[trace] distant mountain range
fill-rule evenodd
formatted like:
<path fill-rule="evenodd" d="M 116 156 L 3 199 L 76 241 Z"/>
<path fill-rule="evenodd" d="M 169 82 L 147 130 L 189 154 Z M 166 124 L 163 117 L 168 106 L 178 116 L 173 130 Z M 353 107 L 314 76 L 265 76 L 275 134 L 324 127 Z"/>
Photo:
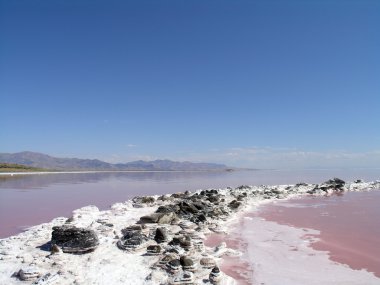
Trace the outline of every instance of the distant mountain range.
<path fill-rule="evenodd" d="M 165 160 L 143 161 L 142 160 L 125 163 L 119 163 L 115 164 L 109 163 L 96 159 L 63 158 L 59 158 L 40 153 L 25 151 L 26 152 L 12 153 L 0 153 L 0 163 L 14 163 L 34 167 L 56 170 L 107 170 L 111 171 L 124 170 L 155 171 L 197 171 L 220 170 L 229 170 L 234 169 L 222 164 L 208 163 L 176 162 L 177 161 Z"/>

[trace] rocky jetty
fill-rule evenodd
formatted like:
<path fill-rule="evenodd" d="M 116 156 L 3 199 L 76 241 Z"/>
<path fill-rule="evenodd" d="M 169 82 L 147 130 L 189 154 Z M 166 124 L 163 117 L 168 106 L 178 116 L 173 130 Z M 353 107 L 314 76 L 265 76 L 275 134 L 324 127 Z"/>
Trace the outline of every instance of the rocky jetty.
<path fill-rule="evenodd" d="M 207 247 L 204 243 L 205 238 L 211 233 L 228 233 L 228 220 L 244 209 L 254 207 L 267 200 L 285 199 L 302 195 L 329 195 L 346 191 L 356 191 L 380 188 L 380 181 L 367 183 L 360 180 L 350 184 L 336 177 L 320 184 L 311 184 L 301 183 L 294 185 L 264 186 L 241 186 L 236 188 L 212 189 L 158 196 L 137 197 L 124 203 L 116 203 L 108 211 L 99 211 L 94 205 L 75 210 L 71 219 L 57 218 L 50 223 L 34 227 L 18 236 L 0 240 L 0 284 L 23 284 L 21 280 L 35 280 L 35 284 L 147 284 L 151 285 L 168 284 L 218 284 L 225 285 L 235 284 L 233 279 L 222 272 L 218 266 L 225 255 L 240 255 L 224 243 L 214 247 Z"/>

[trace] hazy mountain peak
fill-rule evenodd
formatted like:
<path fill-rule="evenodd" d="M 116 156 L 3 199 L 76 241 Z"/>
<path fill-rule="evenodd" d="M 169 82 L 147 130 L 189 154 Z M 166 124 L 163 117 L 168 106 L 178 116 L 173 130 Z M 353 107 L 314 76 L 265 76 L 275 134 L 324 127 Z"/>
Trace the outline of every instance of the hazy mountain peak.
<path fill-rule="evenodd" d="M 46 154 L 28 151 L 22 151 L 24 152 L 12 153 L 0 153 L 0 162 L 21 164 L 34 167 L 61 170 L 151 170 L 164 171 L 162 170 L 173 171 L 182 171 L 205 170 L 224 170 L 228 167 L 222 164 L 210 163 L 179 162 L 166 159 L 159 159 L 152 161 L 145 161 L 141 160 L 124 163 L 119 163 L 115 164 L 109 163 L 96 159 L 64 158 L 54 157 Z"/>

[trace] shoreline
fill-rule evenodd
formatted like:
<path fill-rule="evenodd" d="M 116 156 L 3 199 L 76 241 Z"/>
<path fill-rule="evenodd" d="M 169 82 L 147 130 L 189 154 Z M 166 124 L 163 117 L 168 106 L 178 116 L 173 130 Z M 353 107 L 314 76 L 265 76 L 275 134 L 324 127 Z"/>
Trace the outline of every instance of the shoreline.
<path fill-rule="evenodd" d="M 95 170 L 73 171 L 55 171 L 25 172 L 0 172 L 0 176 L 4 176 L 25 175 L 31 175 L 52 174 L 70 174 L 93 173 L 174 173 L 179 172 L 177 173 L 196 172 L 194 173 L 203 172 L 232 172 L 230 171 L 232 170 L 223 169 L 219 170 L 215 169 L 217 170 L 108 170 L 110 171 L 104 170 Z M 234 169 L 233 171 L 260 171 L 260 169 Z"/>
<path fill-rule="evenodd" d="M 330 261 L 348 265 L 351 269 L 358 270 L 363 269 L 373 273 L 376 277 L 380 278 L 380 251 L 378 247 L 380 243 L 380 230 L 378 227 L 378 216 L 380 212 L 378 206 L 380 199 L 380 189 L 372 191 L 351 192 L 325 197 L 305 197 L 283 201 L 274 202 L 263 206 L 258 209 L 257 216 L 264 219 L 282 225 L 288 226 L 299 229 L 313 229 L 319 232 L 316 236 L 317 241 L 311 243 L 311 247 L 317 251 L 328 252 Z"/>
<path fill-rule="evenodd" d="M 214 190 L 199 190 L 193 193 L 179 193 L 170 195 L 141 197 L 121 203 L 116 203 L 108 210 L 100 211 L 94 206 L 89 206 L 73 211 L 73 215 L 69 222 L 66 218 L 57 218 L 50 222 L 32 227 L 23 233 L 0 240 L 0 283 L 13 284 L 23 284 L 15 274 L 19 270 L 28 266 L 33 266 L 41 274 L 52 273 L 60 280 L 58 284 L 160 284 L 161 280 L 165 280 L 170 283 L 182 270 L 174 274 L 167 272 L 166 268 L 156 269 L 149 269 L 159 261 L 162 255 L 145 256 L 147 244 L 158 245 L 151 239 L 142 246 L 142 253 L 135 249 L 126 251 L 117 248 L 116 243 L 121 241 L 127 246 L 131 245 L 126 237 L 121 234 L 122 230 L 137 224 L 142 216 L 150 216 L 161 207 L 169 207 L 174 204 L 181 205 L 186 201 L 193 203 L 199 198 L 213 200 L 216 196 L 219 202 L 215 203 L 207 202 L 213 212 L 223 210 L 226 214 L 214 216 L 201 223 L 190 222 L 187 218 L 188 213 L 179 217 L 176 223 L 171 222 L 162 224 L 152 223 L 145 224 L 148 230 L 156 234 L 158 227 L 166 228 L 169 237 L 190 236 L 193 241 L 202 241 L 213 232 L 228 232 L 227 228 L 257 206 L 276 200 L 284 200 L 309 194 L 316 195 L 322 195 L 339 191 L 358 191 L 380 188 L 380 181 L 366 183 L 361 181 L 341 185 L 340 181 L 330 181 L 319 185 L 302 183 L 294 185 L 260 186 L 242 186 L 234 189 L 230 188 Z M 51 254 L 49 246 L 53 226 L 66 226 L 90 229 L 98 234 L 99 244 L 93 252 L 79 255 L 75 255 L 67 253 Z M 181 252 L 177 255 L 187 255 L 197 263 L 197 268 L 194 273 L 195 284 L 210 284 L 208 278 L 211 269 L 200 269 L 199 262 L 203 255 L 211 257 L 218 265 L 221 261 L 224 254 L 238 256 L 238 252 L 223 245 L 216 247 L 207 247 L 199 252 L 175 248 L 168 243 L 169 239 L 160 244 L 167 250 Z M 220 272 L 223 277 L 220 284 L 238 284 L 231 278 Z M 254 275 L 261 273 L 256 269 Z M 199 230 L 194 231 L 196 225 Z"/>

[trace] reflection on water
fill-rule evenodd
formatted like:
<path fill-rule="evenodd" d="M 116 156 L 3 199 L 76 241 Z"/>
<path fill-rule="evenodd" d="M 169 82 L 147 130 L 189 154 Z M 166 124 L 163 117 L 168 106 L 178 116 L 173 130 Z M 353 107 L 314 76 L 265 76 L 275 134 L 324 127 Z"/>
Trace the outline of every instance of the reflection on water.
<path fill-rule="evenodd" d="M 371 170 L 320 170 L 286 171 L 264 170 L 257 171 L 211 172 L 120 172 L 86 173 L 61 173 L 28 175 L 0 176 L 0 237 L 8 236 L 19 232 L 26 227 L 48 221 L 58 216 L 70 216 L 72 210 L 88 205 L 95 205 L 101 209 L 106 209 L 115 202 L 121 202 L 140 195 L 148 195 L 172 193 L 182 191 L 209 188 L 224 188 L 228 186 L 234 187 L 244 184 L 254 185 L 267 184 L 293 184 L 299 182 L 318 183 L 333 177 L 339 177 L 346 180 L 353 180 L 359 178 L 367 180 L 374 180 L 379 178 L 379 170 L 375 169 Z"/>
<path fill-rule="evenodd" d="M 93 183 L 105 180 L 121 180 L 141 181 L 162 182 L 179 181 L 183 179 L 190 179 L 198 177 L 204 177 L 213 178 L 227 174 L 224 172 L 94 172 L 92 173 L 57 173 L 33 175 L 28 174 L 24 175 L 0 176 L 0 188 L 23 189 L 31 189 L 44 188 L 54 184 L 70 184 Z"/>

